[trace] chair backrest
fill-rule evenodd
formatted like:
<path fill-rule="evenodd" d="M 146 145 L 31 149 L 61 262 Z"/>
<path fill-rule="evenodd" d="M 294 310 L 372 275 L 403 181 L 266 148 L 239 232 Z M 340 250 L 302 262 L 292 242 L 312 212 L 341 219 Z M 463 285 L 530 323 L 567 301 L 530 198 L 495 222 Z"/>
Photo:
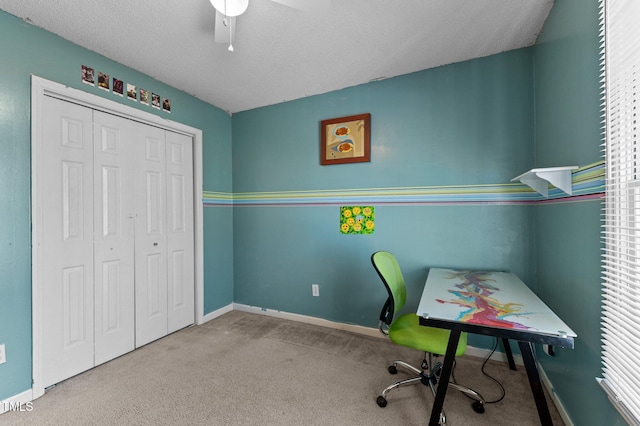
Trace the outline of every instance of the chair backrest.
<path fill-rule="evenodd" d="M 393 254 L 385 251 L 379 251 L 372 254 L 371 259 L 373 266 L 382 280 L 387 290 L 389 296 L 380 314 L 380 321 L 388 325 L 390 325 L 396 312 L 397 312 L 406 304 L 406 288 L 403 276 L 397 260 Z"/>

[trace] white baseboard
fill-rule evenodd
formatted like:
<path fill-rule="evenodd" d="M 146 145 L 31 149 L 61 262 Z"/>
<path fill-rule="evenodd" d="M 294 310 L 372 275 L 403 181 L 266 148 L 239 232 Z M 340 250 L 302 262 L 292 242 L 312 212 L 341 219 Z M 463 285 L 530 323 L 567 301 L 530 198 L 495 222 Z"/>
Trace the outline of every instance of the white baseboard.
<path fill-rule="evenodd" d="M 471 346 L 467 346 L 465 354 L 471 356 L 485 359 L 492 352 L 489 349 L 479 348 Z M 490 359 L 494 361 L 502 362 L 507 363 L 508 361 L 506 354 L 502 352 L 495 351 L 491 356 Z M 519 366 L 525 366 L 521 355 L 514 354 L 513 357 L 515 364 Z"/>
<path fill-rule="evenodd" d="M 574 426 L 574 424 L 571 420 L 566 409 L 559 398 L 553 386 L 545 372 L 542 365 L 538 364 L 538 368 L 540 377 L 542 382 L 546 388 L 563 421 L 566 426 Z"/>
<path fill-rule="evenodd" d="M 202 317 L 201 321 L 198 322 L 198 325 L 201 325 L 209 321 L 221 316 L 226 313 L 230 312 L 234 309 L 234 305 L 232 304 L 228 304 L 230 305 L 225 306 L 207 314 Z"/>
<path fill-rule="evenodd" d="M 33 397 L 32 390 L 30 389 L 0 402 L 0 415 L 12 410 L 26 410 L 31 411 L 32 407 L 31 402 L 33 401 Z"/>
<path fill-rule="evenodd" d="M 248 305 L 233 303 L 233 309 L 235 310 L 286 319 L 300 322 L 332 328 L 361 334 L 374 337 L 385 338 L 377 328 L 373 328 L 350 324 L 336 322 L 309 316 L 268 309 Z"/>

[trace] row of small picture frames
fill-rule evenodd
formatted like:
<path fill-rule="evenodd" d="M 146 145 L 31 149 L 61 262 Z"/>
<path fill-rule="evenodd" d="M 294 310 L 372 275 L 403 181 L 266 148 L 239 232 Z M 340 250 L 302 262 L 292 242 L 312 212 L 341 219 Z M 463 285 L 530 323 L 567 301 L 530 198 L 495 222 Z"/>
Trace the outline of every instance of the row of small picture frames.
<path fill-rule="evenodd" d="M 126 95 L 128 99 L 149 106 L 159 110 L 161 109 L 167 113 L 171 113 L 171 102 L 168 98 L 161 99 L 160 95 L 148 91 L 142 88 L 138 89 L 134 84 L 126 83 Z M 122 97 L 125 96 L 124 91 L 124 82 L 114 77 L 111 80 L 109 75 L 98 71 L 97 80 L 98 88 Z M 82 82 L 89 85 L 95 86 L 95 73 L 93 68 L 82 65 Z"/>

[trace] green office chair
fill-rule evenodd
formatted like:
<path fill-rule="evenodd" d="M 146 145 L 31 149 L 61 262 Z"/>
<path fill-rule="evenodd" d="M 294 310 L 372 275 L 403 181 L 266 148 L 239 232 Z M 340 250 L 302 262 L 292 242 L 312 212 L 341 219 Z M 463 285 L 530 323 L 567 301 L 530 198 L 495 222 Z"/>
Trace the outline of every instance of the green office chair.
<path fill-rule="evenodd" d="M 436 385 L 439 378 L 442 366 L 440 362 L 432 364 L 433 355 L 445 355 L 449 337 L 449 330 L 423 326 L 419 325 L 419 317 L 414 313 L 405 314 L 394 319 L 394 315 L 402 309 L 406 301 L 406 291 L 405 282 L 398 263 L 394 255 L 388 252 L 380 251 L 372 254 L 371 259 L 373 265 L 388 291 L 389 296 L 380 314 L 379 330 L 395 344 L 423 351 L 424 357 L 420 369 L 402 361 L 396 360 L 388 368 L 389 373 L 397 374 L 397 367 L 403 367 L 417 376 L 397 382 L 385 388 L 377 399 L 377 404 L 381 407 L 385 407 L 388 403 L 386 397 L 388 392 L 401 386 L 421 383 L 430 387 L 434 397 L 436 393 Z M 480 394 L 473 390 L 455 383 L 449 383 L 449 388 L 454 388 L 464 393 L 474 400 L 472 407 L 477 413 L 483 413 L 485 401 Z M 467 333 L 461 333 L 457 349 L 456 356 L 462 356 L 466 349 Z M 443 410 L 441 414 L 440 423 L 445 424 L 446 418 Z"/>

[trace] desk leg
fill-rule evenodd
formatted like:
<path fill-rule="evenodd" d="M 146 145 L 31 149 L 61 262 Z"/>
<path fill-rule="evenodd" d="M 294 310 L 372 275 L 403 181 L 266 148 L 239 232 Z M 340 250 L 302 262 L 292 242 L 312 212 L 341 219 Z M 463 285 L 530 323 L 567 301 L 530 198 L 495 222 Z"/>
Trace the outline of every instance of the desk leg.
<path fill-rule="evenodd" d="M 452 371 L 455 359 L 455 355 L 461 333 L 459 330 L 451 330 L 447 348 L 444 361 L 433 405 L 429 423 L 429 426 L 435 426 L 439 425 L 440 419 L 440 414 L 442 411 L 445 397 L 449 381 Z"/>
<path fill-rule="evenodd" d="M 533 350 L 533 343 L 527 342 L 519 341 L 519 346 L 527 373 L 534 398 L 537 408 L 541 424 L 545 426 L 553 424 L 540 379 Z"/>
<path fill-rule="evenodd" d="M 502 338 L 503 345 L 505 350 L 505 354 L 506 354 L 509 366 L 511 370 L 517 370 L 514 360 L 509 341 L 507 338 Z"/>

